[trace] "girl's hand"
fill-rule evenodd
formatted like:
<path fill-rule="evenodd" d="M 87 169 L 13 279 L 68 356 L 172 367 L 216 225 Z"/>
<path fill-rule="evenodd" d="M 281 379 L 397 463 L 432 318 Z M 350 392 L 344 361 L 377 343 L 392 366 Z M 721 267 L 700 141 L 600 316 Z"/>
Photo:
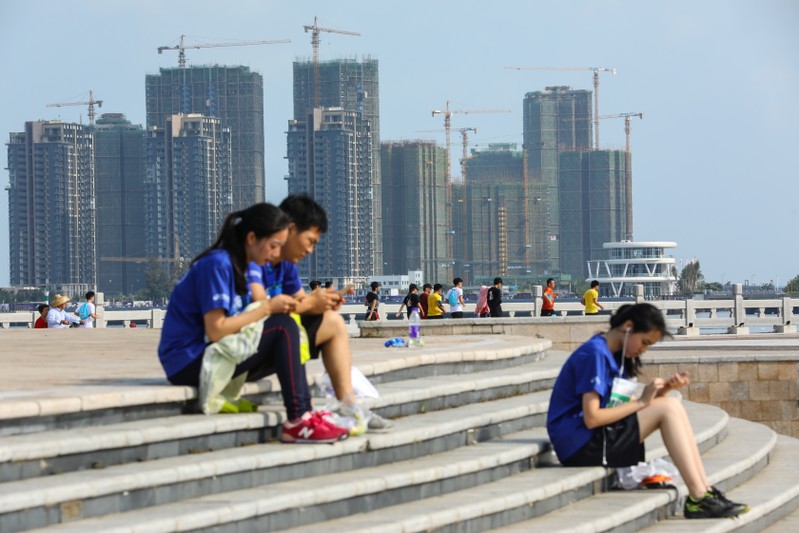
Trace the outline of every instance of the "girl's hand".
<path fill-rule="evenodd" d="M 645 388 L 639 400 L 644 406 L 648 406 L 653 399 L 657 396 L 664 387 L 666 382 L 661 378 L 654 378 Z"/>
<path fill-rule="evenodd" d="M 674 374 L 666 380 L 662 392 L 664 394 L 671 390 L 675 390 L 689 384 L 690 382 L 688 372 L 681 372 Z"/>

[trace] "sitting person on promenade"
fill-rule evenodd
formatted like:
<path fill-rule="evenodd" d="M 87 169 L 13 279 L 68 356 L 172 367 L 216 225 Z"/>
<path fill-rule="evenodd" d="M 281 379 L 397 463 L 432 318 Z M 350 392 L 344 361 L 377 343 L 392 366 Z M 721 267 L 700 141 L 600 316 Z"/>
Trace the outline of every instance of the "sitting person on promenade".
<path fill-rule="evenodd" d="M 215 242 L 192 261 L 190 267 L 174 288 L 168 306 L 158 350 L 160 361 L 170 382 L 175 385 L 199 387 L 205 351 L 208 346 L 236 333 L 253 323 L 264 321 L 256 352 L 237 365 L 233 373 L 233 379 L 246 372 L 246 381 L 256 381 L 274 372 L 278 375 L 287 416 L 280 439 L 284 442 L 324 443 L 337 441 L 347 437 L 347 431 L 331 424 L 311 409 L 311 398 L 304 366 L 300 363 L 299 330 L 293 319 L 285 314 L 269 314 L 276 309 L 284 313 L 292 309 L 293 303 L 290 299 L 278 299 L 250 310 L 244 310 L 252 298 L 245 276 L 249 262 L 261 265 L 278 257 L 287 235 L 288 218 L 274 205 L 260 203 L 228 215 Z M 258 407 L 242 399 L 230 412 L 251 412 Z"/>
<path fill-rule="evenodd" d="M 70 300 L 69 297 L 57 294 L 51 303 L 49 312 L 47 314 L 47 327 L 49 328 L 58 329 L 69 328 L 74 324 L 81 324 L 80 319 L 70 314 L 65 311 L 66 305 Z"/>
<path fill-rule="evenodd" d="M 288 235 L 280 254 L 261 267 L 251 264 L 247 274 L 254 299 L 275 301 L 280 296 L 290 298 L 295 304 L 293 311 L 300 315 L 302 325 L 307 333 L 311 359 L 321 358 L 341 407 L 341 415 L 354 417 L 357 423 L 350 433 L 353 437 L 363 433 L 368 429 L 386 429 L 391 423 L 357 404 L 352 383 L 352 356 L 347 328 L 343 318 L 338 311 L 344 302 L 344 295 L 351 292 L 349 287 L 340 291 L 318 288 L 309 294 L 304 291 L 297 266 L 298 262 L 313 251 L 314 247 L 328 228 L 327 216 L 323 208 L 307 195 L 291 195 L 280 204 L 280 208 L 289 218 Z M 273 306 L 272 313 L 286 313 L 287 309 Z"/>
<path fill-rule="evenodd" d="M 635 465 L 644 460 L 644 440 L 659 428 L 665 444 L 689 491 L 684 507 L 684 517 L 689 518 L 732 517 L 747 511 L 749 506 L 729 501 L 722 492 L 709 484 L 688 417 L 680 400 L 664 394 L 689 383 L 687 373 L 676 374 L 667 379 L 656 378 L 646 385 L 639 399 L 633 396 L 627 403 L 611 402 L 611 392 L 617 393 L 617 383 L 625 377 L 635 377 L 641 369 L 640 358 L 650 346 L 668 334 L 662 313 L 650 304 L 623 305 L 611 318 L 609 331 L 594 336 L 575 351 L 564 364 L 553 388 L 547 418 L 547 430 L 559 460 L 564 466 L 593 466 L 622 467 Z"/>
<path fill-rule="evenodd" d="M 50 307 L 48 304 L 40 304 L 36 307 L 40 315 L 36 320 L 34 324 L 34 329 L 42 329 L 48 327 L 47 322 L 47 317 Z"/>

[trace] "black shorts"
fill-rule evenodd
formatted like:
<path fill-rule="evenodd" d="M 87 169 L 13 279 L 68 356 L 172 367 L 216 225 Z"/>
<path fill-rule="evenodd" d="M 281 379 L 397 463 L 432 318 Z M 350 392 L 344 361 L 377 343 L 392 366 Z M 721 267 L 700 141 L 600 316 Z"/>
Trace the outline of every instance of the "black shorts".
<path fill-rule="evenodd" d="M 541 314 L 541 316 L 553 316 L 556 314 L 555 313 L 554 309 L 542 309 Z"/>
<path fill-rule="evenodd" d="M 451 318 L 463 318 L 463 312 L 461 311 L 459 312 L 451 312 Z"/>
<path fill-rule="evenodd" d="M 316 339 L 317 333 L 323 319 L 323 315 L 301 315 L 301 322 L 308 336 L 309 344 L 309 350 L 311 359 L 319 359 L 319 347 L 317 346 Z"/>
<path fill-rule="evenodd" d="M 443 315 L 437 315 L 433 316 L 427 316 L 427 319 L 442 319 L 444 318 Z"/>
<path fill-rule="evenodd" d="M 634 413 L 612 424 L 598 428 L 594 431 L 591 440 L 576 453 L 561 463 L 565 466 L 603 466 L 603 450 L 605 450 L 607 461 L 607 466 L 616 468 L 632 466 L 645 461 L 645 447 L 640 438 L 640 431 L 637 414 Z"/>

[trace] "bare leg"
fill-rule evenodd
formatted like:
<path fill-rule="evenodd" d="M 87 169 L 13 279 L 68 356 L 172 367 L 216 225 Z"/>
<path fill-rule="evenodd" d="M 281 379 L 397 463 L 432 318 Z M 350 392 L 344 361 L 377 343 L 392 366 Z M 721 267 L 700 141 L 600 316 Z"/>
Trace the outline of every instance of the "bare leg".
<path fill-rule="evenodd" d="M 330 378 L 338 400 L 347 405 L 353 405 L 355 401 L 351 378 L 352 357 L 347 329 L 342 316 L 335 311 L 329 310 L 324 313 L 322 321 L 316 335 L 316 345 L 320 348 L 323 364 Z"/>
<path fill-rule="evenodd" d="M 686 413 L 680 401 L 675 398 L 663 397 L 654 400 L 645 408 L 638 412 L 638 418 L 642 441 L 656 429 L 660 429 L 664 443 L 671 457 L 681 474 L 693 498 L 701 498 L 710 487 L 704 469 L 692 430 Z"/>

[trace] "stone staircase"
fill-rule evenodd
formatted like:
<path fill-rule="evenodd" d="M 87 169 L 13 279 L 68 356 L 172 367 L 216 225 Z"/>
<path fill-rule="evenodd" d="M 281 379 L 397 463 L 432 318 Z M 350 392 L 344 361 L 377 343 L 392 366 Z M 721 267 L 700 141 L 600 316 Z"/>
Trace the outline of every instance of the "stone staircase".
<path fill-rule="evenodd" d="M 37 399 L 26 397 L 0 404 L 0 531 L 119 531 L 402 531 L 661 531 L 794 530 L 799 496 L 799 442 L 757 424 L 729 417 L 717 408 L 701 404 L 687 404 L 710 479 L 735 499 L 749 503 L 752 511 L 735 520 L 689 521 L 675 516 L 685 487 L 674 490 L 608 491 L 610 475 L 602 468 L 564 468 L 556 465 L 544 428 L 550 388 L 567 354 L 551 352 L 548 340 L 492 336 L 491 341 L 443 345 L 430 344 L 422 350 L 388 349 L 356 361 L 382 393 L 372 406 L 376 412 L 396 420 L 393 430 L 328 445 L 284 445 L 274 441 L 284 417 L 274 379 L 248 385 L 247 393 L 264 404 L 259 413 L 209 416 L 188 414 L 195 390 L 163 386 L 134 387 L 115 392 L 53 395 Z M 666 455 L 658 434 L 647 441 L 648 458 Z"/>

